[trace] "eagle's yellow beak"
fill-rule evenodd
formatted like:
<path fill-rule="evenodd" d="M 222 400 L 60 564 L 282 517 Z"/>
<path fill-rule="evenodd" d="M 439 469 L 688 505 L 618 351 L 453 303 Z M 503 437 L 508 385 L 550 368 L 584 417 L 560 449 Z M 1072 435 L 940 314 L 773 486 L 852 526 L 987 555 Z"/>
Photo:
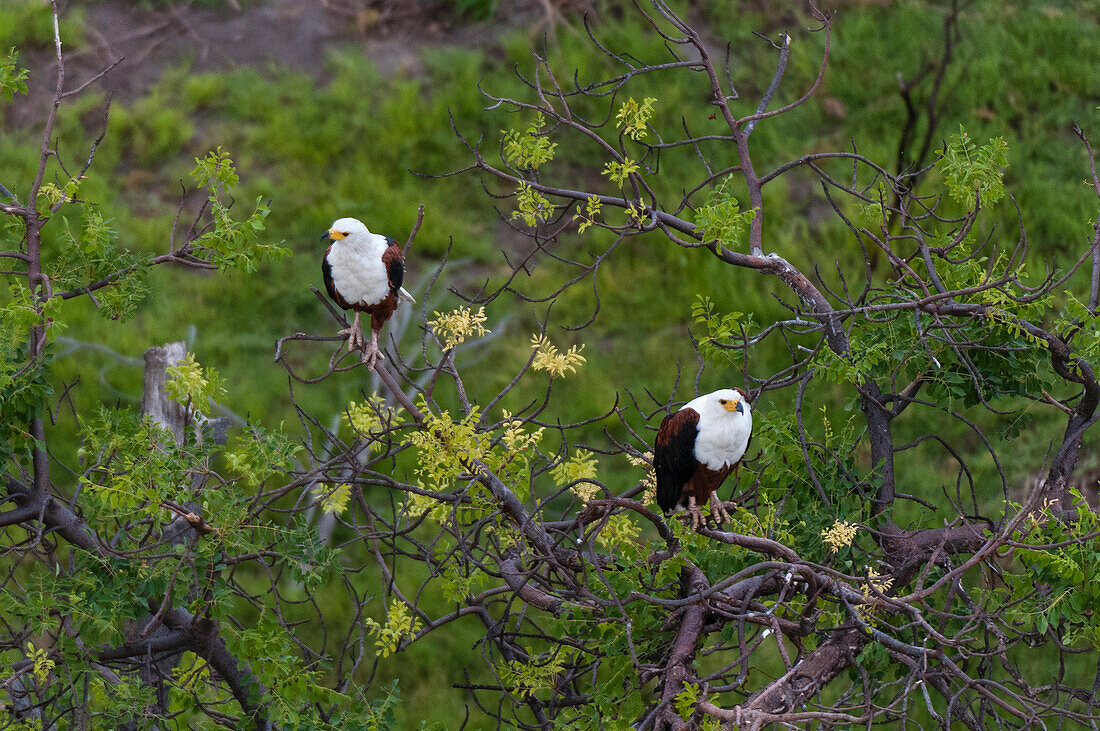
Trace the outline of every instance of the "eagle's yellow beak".
<path fill-rule="evenodd" d="M 327 233 L 329 238 L 333 240 L 340 240 L 345 239 L 347 235 L 334 229 L 329 229 Z"/>
<path fill-rule="evenodd" d="M 740 399 L 731 399 L 724 402 L 723 406 L 726 410 L 730 412 L 739 411 L 739 407 Z"/>

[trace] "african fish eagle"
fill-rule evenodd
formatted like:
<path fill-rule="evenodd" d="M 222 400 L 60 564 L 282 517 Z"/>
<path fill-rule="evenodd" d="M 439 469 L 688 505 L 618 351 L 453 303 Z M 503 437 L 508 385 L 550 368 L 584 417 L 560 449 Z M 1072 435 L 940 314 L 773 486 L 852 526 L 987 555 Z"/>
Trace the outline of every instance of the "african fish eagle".
<path fill-rule="evenodd" d="M 696 529 L 703 520 L 700 506 L 705 504 L 739 464 L 751 441 L 752 417 L 747 395 L 742 389 L 719 389 L 694 399 L 662 421 L 657 434 L 654 451 L 657 503 L 667 514 L 678 506 L 685 507 L 692 518 L 692 527 Z M 730 519 L 721 500 L 716 498 L 712 511 L 725 520 Z"/>
<path fill-rule="evenodd" d="M 325 286 L 330 297 L 340 308 L 355 310 L 354 320 L 351 326 L 338 333 L 348 338 L 348 351 L 358 348 L 362 349 L 362 360 L 371 370 L 382 355 L 378 344 L 379 333 L 396 308 L 399 297 L 414 303 L 414 299 L 402 286 L 404 267 L 402 250 L 392 238 L 371 233 L 360 220 L 353 218 L 340 218 L 321 237 L 322 241 L 331 241 L 322 260 L 322 273 Z M 363 312 L 371 315 L 371 337 L 369 345 L 365 344 L 359 318 Z"/>

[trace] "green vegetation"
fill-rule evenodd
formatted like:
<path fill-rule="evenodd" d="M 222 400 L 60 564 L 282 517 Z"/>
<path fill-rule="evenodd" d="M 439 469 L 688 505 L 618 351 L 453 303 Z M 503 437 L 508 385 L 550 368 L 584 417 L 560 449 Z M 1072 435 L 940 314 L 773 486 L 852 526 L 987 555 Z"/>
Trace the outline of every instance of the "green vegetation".
<path fill-rule="evenodd" d="M 358 563 L 369 548 L 339 530 L 328 544 L 305 519 L 251 526 L 259 538 L 239 531 L 253 494 L 301 458 L 299 419 L 274 356 L 275 339 L 300 331 L 331 335 L 337 330 L 309 288 L 321 288 L 319 234 L 338 216 L 353 215 L 403 242 L 422 203 L 426 215 L 407 262 L 406 284 L 423 307 L 400 337 L 414 366 L 423 326 L 458 363 L 477 367 L 465 383 L 474 404 L 491 401 L 526 360 L 553 389 L 554 418 L 564 422 L 594 418 L 629 396 L 688 399 L 699 353 L 710 363 L 698 390 L 741 381 L 739 352 L 722 346 L 789 314 L 780 284 L 727 268 L 704 252 L 669 246 L 655 235 L 631 238 L 596 275 L 600 299 L 576 286 L 553 301 L 554 323 L 570 327 L 598 317 L 600 339 L 558 328 L 532 339 L 548 307 L 501 297 L 475 313 L 452 293 L 499 287 L 528 242 L 510 228 L 554 222 L 553 203 L 524 182 L 507 187 L 485 176 L 491 200 L 472 175 L 425 177 L 466 167 L 471 159 L 450 124 L 488 157 L 499 149 L 518 177 L 568 175 L 606 196 L 625 196 L 642 179 L 664 196 L 690 189 L 706 174 L 690 151 L 670 152 L 651 176 L 645 159 L 612 159 L 604 146 L 617 137 L 629 145 L 687 125 L 694 134 L 721 133 L 703 78 L 646 74 L 601 131 L 607 141 L 561 139 L 542 115 L 487 110 L 477 85 L 497 96 L 528 94 L 509 69 L 534 67 L 527 36 L 516 32 L 486 51 L 422 49 L 423 73 L 386 77 L 352 45 L 335 50 L 316 75 L 283 69 L 242 69 L 215 74 L 172 68 L 140 98 L 113 102 L 103 143 L 85 180 L 46 182 L 37 205 L 57 211 L 43 238 L 53 290 L 72 290 L 109 276 L 118 282 L 95 296 L 57 303 L 48 374 L 21 374 L 16 356 L 0 359 L 0 454 L 23 454 L 32 441 L 22 425 L 79 378 L 64 398 L 81 418 L 59 418 L 49 431 L 56 461 L 74 463 L 107 449 L 126 465 L 126 481 L 82 480 L 92 519 L 158 518 L 162 503 L 200 502 L 219 540 L 198 542 L 200 570 L 224 571 L 223 556 L 271 545 L 303 560 L 279 568 L 351 613 L 344 594 L 325 588 L 340 562 Z M 944 210 L 963 216 L 981 199 L 980 219 L 955 255 L 972 252 L 987 235 L 1011 242 L 1024 218 L 1032 245 L 1029 261 L 972 259 L 952 270 L 951 289 L 975 285 L 991 272 L 1036 281 L 1046 259 L 1079 255 L 1097 210 L 1072 122 L 1096 128 L 1100 24 L 1096 12 L 984 0 L 966 7 L 923 166 L 944 155 L 926 178 L 951 196 Z M 911 317 L 854 330 L 848 358 L 823 349 L 813 363 L 838 387 L 823 386 L 808 399 L 822 419 L 805 427 L 841 461 L 815 456 L 816 486 L 803 473 L 798 424 L 783 417 L 792 394 L 761 405 L 756 441 L 771 457 L 741 479 L 797 487 L 783 496 L 763 489 L 754 510 L 737 509 L 731 530 L 807 547 L 802 556 L 855 574 L 854 550 L 836 516 L 871 517 L 850 489 L 851 474 L 874 487 L 880 481 L 842 388 L 889 362 L 906 362 L 898 378 L 914 379 L 938 364 L 925 395 L 965 411 L 984 399 L 946 349 L 911 350 L 922 326 Z M 494 413 L 460 412 L 454 391 L 415 405 L 427 414 L 428 429 L 394 437 L 393 424 L 409 415 L 387 408 L 359 369 L 295 391 L 296 405 L 334 431 L 396 440 L 405 451 L 371 467 L 422 487 L 403 509 L 425 520 L 425 535 L 450 517 L 467 529 L 486 519 L 501 543 L 521 541 L 517 528 L 493 513 L 492 492 L 476 484 L 460 510 L 431 498 L 457 485 L 475 461 L 530 488 L 530 449 L 561 450 L 561 436 L 510 418 L 541 385 L 505 397 Z M 374 678 L 365 698 L 326 689 L 324 663 L 305 666 L 288 634 L 262 608 L 250 607 L 228 640 L 233 651 L 273 661 L 254 670 L 279 701 L 280 722 L 321 723 L 296 716 L 301 697 L 343 709 L 328 722 L 404 729 L 421 720 L 456 728 L 470 699 L 450 685 L 477 681 L 484 667 L 463 676 L 483 633 L 470 623 L 413 643 L 423 625 L 404 602 L 380 593 L 362 603 L 379 661 L 359 671 Z M 906 115 L 896 75 L 912 80 L 940 56 L 943 11 L 937 4 L 847 8 L 838 16 L 830 64 L 822 87 L 808 104 L 753 133 L 753 155 L 759 173 L 809 151 L 856 148 L 872 160 L 894 161 Z M 126 640 L 103 616 L 137 618 L 150 594 L 193 602 L 166 565 L 144 576 L 121 560 L 102 567 L 106 580 L 77 592 L 45 563 L 23 577 L 44 599 L 40 605 L 0 607 L 46 634 L 56 613 L 69 609 L 91 626 L 99 643 Z M 805 271 L 826 259 L 857 280 L 864 264 L 808 172 L 765 187 L 768 245 Z M 1019 347 L 978 356 L 996 396 L 1007 401 L 1045 388 L 1033 337 L 1016 320 L 1049 312 L 1059 333 L 1099 326 L 1075 296 L 1021 304 L 985 290 L 969 301 L 996 308 L 973 336 Z M 140 354 L 148 347 L 182 338 L 199 357 L 174 369 L 169 389 L 176 401 L 202 412 L 212 401 L 253 425 L 236 429 L 225 454 L 208 443 L 169 447 L 133 415 L 142 395 Z M 598 225 L 646 221 L 646 210 L 609 208 L 593 196 L 570 217 L 583 235 L 563 234 L 522 284 L 526 293 L 549 297 L 573 271 L 563 259 L 589 263 L 616 238 Z M 747 32 L 796 26 L 725 0 L 700 6 L 715 36 L 738 40 L 732 71 L 749 115 L 775 67 L 767 45 Z M 551 473 L 560 504 L 594 498 L 597 475 L 615 494 L 643 479 L 642 469 L 597 457 L 605 434 L 628 439 L 622 426 L 599 421 L 581 430 Z M 1060 563 L 1038 548 L 1020 559 L 1065 600 L 1019 616 L 1039 631 L 1096 604 L 1086 585 L 1097 555 L 1091 539 Z M 3 4 L 0 15 L 0 118 L 25 90 L 25 49 L 53 42 L 49 16 L 39 5 Z M 721 176 L 685 215 L 703 234 L 743 252 L 754 216 L 733 176 Z M 597 629 L 608 652 L 598 703 L 607 720 L 630 721 L 643 699 L 621 685 L 634 653 L 657 652 L 610 623 Z M 144 267 L 173 238 L 182 180 L 191 210 L 206 204 L 211 227 L 195 239 L 213 272 Z M 1033 432 L 1001 455 L 1014 489 L 1043 461 L 1056 420 L 1021 402 L 1005 437 Z M 648 580 L 649 530 L 617 513 L 597 538 L 634 568 L 614 575 L 604 601 Z M 684 553 L 662 564 L 656 582 L 672 582 L 689 559 L 718 579 L 749 564 L 749 558 L 687 530 L 672 522 Z M 493 670 L 522 697 L 547 692 L 565 656 L 533 640 L 524 660 L 501 661 Z M 0 128 L 0 183 L 21 196 L 35 175 L 40 128 Z M 593 80 L 613 68 L 582 33 L 560 32 L 546 54 L 559 74 Z M 610 8 L 597 23 L 600 41 L 617 52 L 647 59 L 665 56 L 661 39 Z M 941 431 L 969 461 L 986 510 L 1004 499 L 994 460 L 961 424 Z M 816 78 L 823 40 L 816 36 L 793 43 L 787 76 L 772 108 L 794 101 Z M 38 319 L 30 289 L 15 284 L 1 295 L 0 343 L 15 345 Z M 484 571 L 453 558 L 441 562 L 441 587 L 428 601 L 439 610 L 488 585 Z M 58 121 L 58 150 L 85 150 L 104 98 L 81 96 Z M 214 465 L 227 479 L 224 491 L 198 495 L 188 479 L 164 486 L 156 477 L 189 464 Z M 898 468 L 936 492 L 955 478 L 955 466 L 928 462 L 917 453 L 900 457 Z M 320 513 L 343 514 L 356 499 L 346 482 L 313 486 Z M 143 686 L 90 689 L 115 699 L 103 709 L 148 705 Z M 322 373 L 336 342 L 294 356 L 296 371 Z M 883 218 L 883 191 L 878 204 L 840 204 L 842 212 L 867 224 Z M 761 348 L 753 351 L 755 373 L 778 371 L 787 353 Z M 25 650 L 42 685 L 55 665 L 33 641 Z M 688 683 L 676 697 L 675 712 L 690 719 L 702 691 Z M 189 653 L 175 669 L 194 684 L 210 668 Z M 492 16 L 496 2 L 454 0 L 472 19 Z M 929 121 L 921 116 L 900 159 L 913 162 Z M 589 620 L 567 612 L 546 625 L 564 636 Z M 645 604 L 630 610 L 637 626 L 656 621 L 656 610 Z M 921 437 L 923 424 L 898 424 L 902 442 Z M 1100 645 L 1095 620 L 1077 638 Z M 451 264 L 428 292 L 433 271 L 445 256 Z M 17 243 L 24 233 L 6 222 L 3 240 Z M 1009 583 L 1003 596 L 1022 597 L 1030 587 Z M 1072 529 L 1058 527 L 1042 540 L 1063 541 Z M 256 579 L 242 569 L 233 578 L 247 588 Z M 390 506 L 381 489 L 364 500 Z M 596 112 L 595 103 L 578 101 L 579 113 Z M 737 162 L 715 157 L 715 172 Z M 867 668 L 887 659 L 865 654 Z M 1099 345 L 1082 353 L 1095 364 Z"/>

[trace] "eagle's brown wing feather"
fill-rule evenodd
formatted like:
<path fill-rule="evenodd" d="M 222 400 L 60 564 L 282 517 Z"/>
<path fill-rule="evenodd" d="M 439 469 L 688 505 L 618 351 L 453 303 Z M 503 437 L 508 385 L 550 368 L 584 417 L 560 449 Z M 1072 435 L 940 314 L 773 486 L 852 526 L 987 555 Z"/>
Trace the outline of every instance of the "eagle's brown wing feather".
<path fill-rule="evenodd" d="M 699 414 L 693 409 L 685 408 L 665 418 L 660 425 L 655 442 L 654 459 L 657 487 L 656 491 L 658 505 L 666 512 L 673 510 L 685 497 L 685 487 L 695 472 L 698 464 L 694 455 L 694 450 L 698 429 Z"/>

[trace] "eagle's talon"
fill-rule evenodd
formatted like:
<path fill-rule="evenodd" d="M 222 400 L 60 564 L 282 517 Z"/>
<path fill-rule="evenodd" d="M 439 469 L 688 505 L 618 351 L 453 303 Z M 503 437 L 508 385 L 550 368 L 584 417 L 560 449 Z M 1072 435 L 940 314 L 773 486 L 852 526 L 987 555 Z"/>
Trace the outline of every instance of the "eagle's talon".
<path fill-rule="evenodd" d="M 347 328 L 338 332 L 339 335 L 347 339 L 347 348 L 348 352 L 359 349 L 362 349 L 364 343 L 361 331 L 360 329 Z"/>
<path fill-rule="evenodd" d="M 347 328 L 340 330 L 338 334 L 347 338 L 348 352 L 358 349 L 362 349 L 365 343 L 360 322 L 360 315 L 357 311 L 351 325 Z"/>
<path fill-rule="evenodd" d="M 365 346 L 362 350 L 361 362 L 367 366 L 368 370 L 373 370 L 378 360 L 384 360 L 384 355 L 376 346 Z"/>
<path fill-rule="evenodd" d="M 697 532 L 701 524 L 705 525 L 705 519 L 700 508 L 693 496 L 689 496 L 688 504 L 686 510 L 691 518 L 691 529 Z"/>
<path fill-rule="evenodd" d="M 711 516 L 715 521 L 716 527 L 721 527 L 723 523 L 732 522 L 732 519 L 727 509 L 727 504 L 729 508 L 733 508 L 735 504 L 731 502 L 727 503 L 716 498 L 711 509 Z"/>
<path fill-rule="evenodd" d="M 373 370 L 378 360 L 384 360 L 384 356 L 378 343 L 378 334 L 372 331 L 371 343 L 363 345 L 361 362 L 367 365 L 368 370 Z"/>

